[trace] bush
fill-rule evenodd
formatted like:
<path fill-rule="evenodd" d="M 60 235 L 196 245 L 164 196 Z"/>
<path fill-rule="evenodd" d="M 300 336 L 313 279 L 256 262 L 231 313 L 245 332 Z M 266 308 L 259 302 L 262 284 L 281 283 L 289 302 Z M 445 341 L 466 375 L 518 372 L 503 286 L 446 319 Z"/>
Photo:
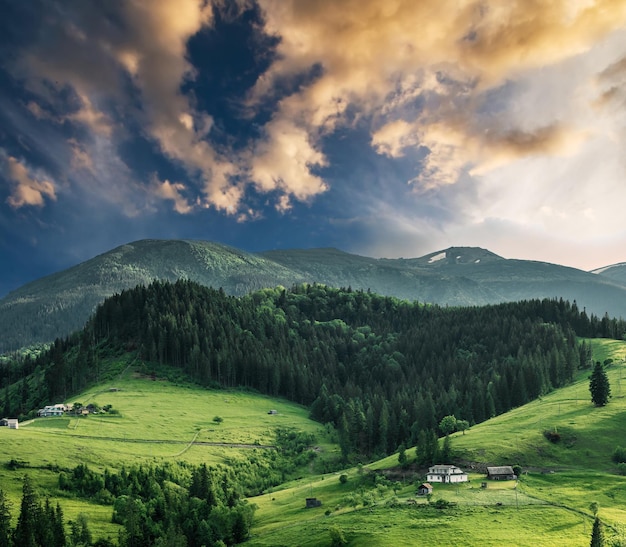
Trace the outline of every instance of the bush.
<path fill-rule="evenodd" d="M 623 476 L 626 476 L 626 463 L 624 462 L 622 462 L 617 464 L 618 473 Z"/>
<path fill-rule="evenodd" d="M 561 440 L 561 436 L 558 432 L 549 430 L 545 430 L 543 433 L 544 437 L 548 440 L 553 443 L 557 443 Z"/>
<path fill-rule="evenodd" d="M 618 446 L 613 453 L 612 458 L 612 460 L 616 463 L 626 463 L 626 449 Z"/>
<path fill-rule="evenodd" d="M 215 422 L 217 424 L 221 424 L 223 422 L 223 418 L 220 416 L 216 416 L 213 418 L 213 422 Z"/>
<path fill-rule="evenodd" d="M 340 547 L 348 543 L 345 537 L 345 535 L 342 529 L 335 525 L 329 528 L 329 532 L 331 539 L 331 547 Z"/>
<path fill-rule="evenodd" d="M 342 474 L 339 476 L 339 480 L 341 484 L 343 484 L 347 483 L 348 479 L 348 477 L 346 474 Z"/>

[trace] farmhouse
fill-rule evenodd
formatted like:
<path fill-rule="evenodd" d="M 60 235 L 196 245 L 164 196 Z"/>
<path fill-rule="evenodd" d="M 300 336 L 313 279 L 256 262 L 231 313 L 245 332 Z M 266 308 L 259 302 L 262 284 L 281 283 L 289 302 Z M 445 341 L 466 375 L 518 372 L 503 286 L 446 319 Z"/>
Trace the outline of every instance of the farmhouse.
<path fill-rule="evenodd" d="M 432 494 L 433 488 L 431 484 L 426 482 L 427 483 L 423 483 L 418 487 L 417 494 L 419 496 L 425 496 L 431 494 Z"/>
<path fill-rule="evenodd" d="M 487 467 L 487 478 L 491 480 L 516 480 L 517 478 L 511 466 L 496 466 L 494 467 Z"/>
<path fill-rule="evenodd" d="M 66 405 L 62 404 L 52 405 L 46 406 L 42 409 L 38 410 L 37 415 L 41 417 L 58 416 L 62 416 L 67 409 Z"/>
<path fill-rule="evenodd" d="M 468 480 L 468 475 L 459 468 L 453 465 L 442 464 L 438 464 L 429 468 L 427 475 L 427 481 L 430 482 L 450 483 L 467 482 Z"/>

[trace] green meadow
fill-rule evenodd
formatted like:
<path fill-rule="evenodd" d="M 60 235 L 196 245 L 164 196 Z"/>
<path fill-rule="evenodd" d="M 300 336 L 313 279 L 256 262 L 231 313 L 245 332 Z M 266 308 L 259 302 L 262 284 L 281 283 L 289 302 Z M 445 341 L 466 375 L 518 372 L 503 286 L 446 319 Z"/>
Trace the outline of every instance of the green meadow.
<path fill-rule="evenodd" d="M 340 528 L 349 545 L 455 545 L 580 546 L 589 545 L 593 515 L 590 505 L 595 502 L 613 545 L 626 545 L 626 477 L 620 475 L 610 457 L 618 444 L 626 445 L 626 383 L 623 394 L 621 384 L 626 381 L 626 342 L 593 339 L 594 359 L 614 359 L 607 369 L 613 395 L 607 407 L 596 408 L 591 404 L 588 383 L 589 371 L 582 371 L 572 385 L 549 394 L 536 401 L 452 436 L 452 446 L 456 461 L 470 472 L 470 482 L 458 485 L 435 485 L 431 500 L 416 496 L 416 489 L 425 476 L 398 469 L 397 454 L 358 469 L 354 468 L 334 474 L 307 478 L 254 499 L 258 507 L 249 545 L 255 546 L 300 545 L 330 545 L 332 529 Z M 519 481 L 489 482 L 484 489 L 485 474 L 480 472 L 486 465 L 521 465 L 524 471 Z M 373 484 L 367 476 L 394 470 L 399 485 Z M 305 497 L 316 497 L 323 502 L 321 508 L 305 509 Z M 545 430 L 560 432 L 561 440 L 553 444 L 543 436 Z M 343 472 L 348 478 L 344 485 L 338 479 Z M 438 509 L 438 499 L 448 503 Z M 414 456 L 414 449 L 408 449 L 406 454 Z"/>
<path fill-rule="evenodd" d="M 614 359 L 607 369 L 613 395 L 607 407 L 596 408 L 591 404 L 588 386 L 589 371 L 582 371 L 572 385 L 548 394 L 531 403 L 451 436 L 455 461 L 470 473 L 470 482 L 457 485 L 435 485 L 431 499 L 415 495 L 425 470 L 399 469 L 397 454 L 379 461 L 326 474 L 316 473 L 321 465 L 311 465 L 300 477 L 248 500 L 258 506 L 248 546 L 331 545 L 332 533 L 342 535 L 349 546 L 460 545 L 575 546 L 589 545 L 593 515 L 590 505 L 596 503 L 608 537 L 618 545 L 626 545 L 626 477 L 620 475 L 610 456 L 619 444 L 626 446 L 626 342 L 592 340 L 595 360 Z M 275 428 L 286 427 L 315 434 L 320 460 L 337 458 L 339 451 L 325 427 L 309 419 L 307 408 L 247 391 L 203 389 L 180 380 L 141 374 L 122 362 L 117 376 L 65 402 L 113 406 L 114 413 L 78 417 L 40 418 L 22 424 L 18 431 L 0 428 L 0 487 L 10 496 L 14 520 L 19 509 L 23 474 L 29 473 L 40 494 L 61 503 L 67 521 L 86 513 L 93 536 L 116 539 L 119 527 L 111 523 L 112 508 L 67 495 L 58 489 L 58 468 L 72 468 L 81 463 L 101 471 L 139 463 L 181 462 L 218 464 L 254 451 L 272 450 Z M 486 465 L 521 465 L 524 471 L 519 481 L 486 482 L 483 470 Z M 305 509 L 305 499 L 312 496 L 323 502 L 320 507 Z M 545 438 L 544 431 L 557 432 L 561 439 L 554 444 Z M 406 451 L 410 461 L 415 453 L 412 447 Z"/>
<path fill-rule="evenodd" d="M 119 526 L 111 523 L 112 507 L 94 504 L 67 495 L 58 489 L 58 469 L 70 469 L 82 463 L 95 470 L 118 469 L 125 465 L 183 461 L 194 464 L 219 464 L 255 450 L 272 450 L 276 428 L 285 428 L 314 433 L 322 458 L 338 453 L 336 446 L 328 441 L 325 427 L 309 419 L 307 409 L 286 401 L 244 391 L 230 390 L 208 390 L 189 384 L 140 375 L 128 367 L 123 374 L 64 402 L 70 404 L 77 402 L 84 404 L 112 405 L 113 413 L 75 417 L 71 416 L 40 418 L 20 424 L 20 430 L 0 429 L 0 486 L 7 494 L 12 504 L 12 517 L 16 520 L 21 497 L 22 479 L 26 473 L 32 477 L 41 497 L 48 496 L 53 503 L 60 502 L 66 521 L 74 519 L 80 512 L 87 514 L 94 537 L 117 537 Z M 18 464 L 14 470 L 9 465 L 11 459 Z M 277 410 L 276 414 L 269 415 L 268 410 Z M 221 422 L 214 421 L 215 416 L 221 418 Z"/>

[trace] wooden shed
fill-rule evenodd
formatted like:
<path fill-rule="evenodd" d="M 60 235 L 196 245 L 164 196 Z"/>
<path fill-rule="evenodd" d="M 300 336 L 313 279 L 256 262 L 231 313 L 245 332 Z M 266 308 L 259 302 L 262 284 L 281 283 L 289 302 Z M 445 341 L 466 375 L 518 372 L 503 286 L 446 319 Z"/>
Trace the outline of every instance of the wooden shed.
<path fill-rule="evenodd" d="M 517 478 L 511 466 L 495 466 L 493 467 L 487 467 L 487 478 L 491 480 L 516 480 Z"/>
<path fill-rule="evenodd" d="M 306 498 L 306 506 L 304 506 L 308 509 L 311 508 L 320 507 L 322 504 L 321 500 L 319 500 L 316 498 Z"/>
<path fill-rule="evenodd" d="M 433 488 L 431 484 L 427 482 L 426 483 L 422 483 L 418 488 L 417 493 L 418 496 L 425 496 L 433 493 Z"/>

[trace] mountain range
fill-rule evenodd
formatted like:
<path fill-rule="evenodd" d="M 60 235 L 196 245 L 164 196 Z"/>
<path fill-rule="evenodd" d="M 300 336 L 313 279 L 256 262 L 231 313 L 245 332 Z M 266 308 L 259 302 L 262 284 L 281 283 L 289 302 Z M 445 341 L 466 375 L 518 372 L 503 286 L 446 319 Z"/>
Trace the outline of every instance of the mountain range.
<path fill-rule="evenodd" d="M 140 284 L 146 285 L 155 279 L 174 280 L 184 278 L 215 288 L 221 287 L 227 294 L 242 295 L 254 290 L 281 285 L 287 287 L 301 283 L 318 283 L 338 287 L 349 287 L 404 299 L 449 306 L 471 306 L 539 298 L 561 298 L 576 302 L 579 308 L 593 314 L 626 317 L 626 262 L 588 272 L 551 263 L 503 258 L 485 249 L 469 247 L 453 247 L 417 258 L 379 259 L 350 254 L 333 248 L 281 250 L 251 253 L 213 242 L 190 240 L 142 240 L 118 247 L 75 266 L 27 284 L 11 292 L 0 300 L 0 353 L 36 343 L 52 341 L 82 327 L 97 305 L 109 296 Z"/>

